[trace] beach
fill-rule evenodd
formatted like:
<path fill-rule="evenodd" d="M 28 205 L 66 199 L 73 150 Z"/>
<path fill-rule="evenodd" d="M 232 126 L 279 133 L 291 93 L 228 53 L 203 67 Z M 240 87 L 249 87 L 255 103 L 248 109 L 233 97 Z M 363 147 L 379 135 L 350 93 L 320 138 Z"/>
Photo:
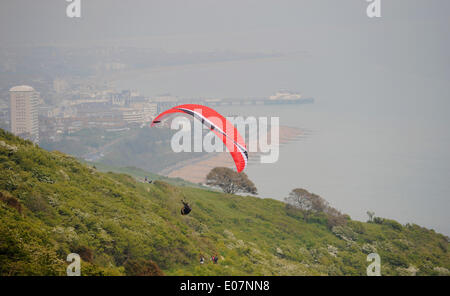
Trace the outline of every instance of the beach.
<path fill-rule="evenodd" d="M 216 152 L 214 153 L 210 153 L 204 157 L 193 159 L 178 163 L 177 165 L 170 167 L 160 172 L 162 175 L 173 178 L 180 178 L 195 183 L 205 183 L 207 174 L 214 168 L 217 167 L 225 167 L 234 168 L 235 166 L 233 160 L 228 152 Z M 279 135 L 279 144 L 284 145 L 296 140 L 298 138 L 303 134 L 301 129 L 294 127 L 284 126 L 280 126 Z M 249 153 L 249 164 L 251 167 L 252 163 L 259 162 L 260 152 Z M 268 141 L 270 144 L 270 133 L 268 136 Z"/>

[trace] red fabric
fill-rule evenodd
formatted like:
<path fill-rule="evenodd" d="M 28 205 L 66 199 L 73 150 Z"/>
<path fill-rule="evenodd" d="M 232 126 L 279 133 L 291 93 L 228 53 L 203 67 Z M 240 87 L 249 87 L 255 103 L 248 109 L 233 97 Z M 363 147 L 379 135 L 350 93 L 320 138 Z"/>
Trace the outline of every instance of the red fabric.
<path fill-rule="evenodd" d="M 245 155 L 239 149 L 234 142 L 238 143 L 246 152 L 247 150 L 245 143 L 242 137 L 235 126 L 231 124 L 228 120 L 213 109 L 202 105 L 194 104 L 184 104 L 172 108 L 161 113 L 154 119 L 151 125 L 153 127 L 157 121 L 161 121 L 165 117 L 174 113 L 186 113 L 179 109 L 186 109 L 200 114 L 212 123 L 216 128 L 210 129 L 224 142 L 234 161 L 238 172 L 240 172 L 245 169 L 247 160 Z M 221 129 L 227 136 L 224 135 L 218 131 L 217 127 Z"/>

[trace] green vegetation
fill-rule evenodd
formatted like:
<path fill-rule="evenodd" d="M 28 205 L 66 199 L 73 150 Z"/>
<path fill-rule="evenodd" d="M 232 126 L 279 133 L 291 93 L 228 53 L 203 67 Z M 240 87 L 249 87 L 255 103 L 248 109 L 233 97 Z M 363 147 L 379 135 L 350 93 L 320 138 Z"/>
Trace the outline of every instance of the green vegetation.
<path fill-rule="evenodd" d="M 321 212 L 309 213 L 305 221 L 305 211 L 275 200 L 233 195 L 191 187 L 178 187 L 158 180 L 149 185 L 125 174 L 105 173 L 79 162 L 74 158 L 58 152 L 48 152 L 26 141 L 0 130 L 0 275 L 64 275 L 68 264 L 65 260 L 68 253 L 77 252 L 82 258 L 81 275 L 148 275 L 153 274 L 180 275 L 365 275 L 367 266 L 366 255 L 375 251 L 381 255 L 381 271 L 383 275 L 399 275 L 416 274 L 421 275 L 448 274 L 450 263 L 447 237 L 416 225 L 401 225 L 393 220 L 381 219 L 367 223 L 352 221 L 348 216 L 346 223 L 330 227 L 325 214 Z M 180 216 L 181 201 L 184 196 L 194 208 L 189 216 Z M 217 253 L 220 257 L 217 265 L 208 261 L 203 265 L 199 264 L 200 253 L 207 258 Z"/>
<path fill-rule="evenodd" d="M 205 184 L 222 189 L 224 193 L 235 194 L 239 192 L 245 193 L 257 194 L 257 189 L 253 182 L 249 179 L 247 175 L 243 172 L 238 173 L 229 168 L 225 167 L 216 167 L 211 170 L 206 177 L 207 182 Z"/>
<path fill-rule="evenodd" d="M 144 180 L 145 177 L 147 177 L 151 180 L 157 180 L 165 182 L 175 186 L 186 187 L 184 186 L 206 189 L 210 189 L 208 187 L 198 184 L 187 181 L 180 178 L 171 178 L 152 173 L 139 168 L 133 167 L 117 167 L 101 163 L 91 162 L 84 162 L 102 172 L 111 172 L 130 175 L 138 180 Z"/>

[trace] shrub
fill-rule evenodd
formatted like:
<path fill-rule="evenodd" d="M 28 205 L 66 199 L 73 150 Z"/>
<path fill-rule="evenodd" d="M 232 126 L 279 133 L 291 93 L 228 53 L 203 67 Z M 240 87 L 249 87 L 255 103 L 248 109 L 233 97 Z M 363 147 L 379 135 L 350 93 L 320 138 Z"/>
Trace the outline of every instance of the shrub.
<path fill-rule="evenodd" d="M 126 261 L 124 265 L 126 274 L 130 276 L 160 276 L 165 275 L 156 263 L 150 260 L 140 259 L 130 259 Z"/>
<path fill-rule="evenodd" d="M 390 252 L 383 255 L 382 258 L 391 265 L 398 267 L 408 268 L 408 263 L 405 257 L 401 256 L 401 255 Z"/>
<path fill-rule="evenodd" d="M 384 220 L 383 218 L 379 217 L 373 217 L 373 222 L 377 224 L 382 224 Z"/>
<path fill-rule="evenodd" d="M 47 203 L 42 196 L 38 193 L 32 193 L 32 195 L 27 197 L 25 201 L 25 204 L 28 209 L 35 213 L 37 213 L 48 212 L 49 208 L 48 204 Z"/>
<path fill-rule="evenodd" d="M 402 228 L 403 228 L 401 224 L 394 220 L 387 219 L 383 219 L 382 224 L 385 225 L 392 227 L 395 230 L 402 230 Z"/>
<path fill-rule="evenodd" d="M 447 253 L 448 243 L 449 242 L 443 241 L 439 241 L 438 245 L 441 250 L 445 253 Z"/>
<path fill-rule="evenodd" d="M 286 208 L 285 206 L 286 211 L 286 215 L 287 215 L 295 219 L 299 220 L 303 220 L 305 219 L 305 215 L 304 215 L 303 211 L 289 204 L 286 204 Z"/>
<path fill-rule="evenodd" d="M 327 225 L 330 230 L 334 227 L 337 226 L 345 226 L 347 223 L 347 219 L 346 215 L 341 214 L 339 211 L 331 207 L 330 206 L 327 210 L 326 217 L 327 215 Z"/>
<path fill-rule="evenodd" d="M 80 256 L 82 260 L 88 262 L 92 263 L 94 258 L 94 254 L 93 250 L 86 246 L 78 246 L 80 247 L 76 247 L 74 251 Z"/>
<path fill-rule="evenodd" d="M 353 231 L 359 234 L 363 234 L 366 232 L 365 225 L 364 227 L 363 223 L 356 221 L 351 221 L 349 224 Z"/>
<path fill-rule="evenodd" d="M 22 206 L 18 199 L 14 197 L 10 194 L 7 192 L 0 192 L 0 200 L 7 204 L 10 207 L 16 209 L 21 215 L 22 211 Z"/>

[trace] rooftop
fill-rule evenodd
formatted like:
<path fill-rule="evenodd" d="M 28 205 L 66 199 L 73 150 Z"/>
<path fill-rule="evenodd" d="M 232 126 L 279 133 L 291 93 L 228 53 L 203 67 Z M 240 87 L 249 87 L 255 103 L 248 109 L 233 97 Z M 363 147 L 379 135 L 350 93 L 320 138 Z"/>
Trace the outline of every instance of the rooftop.
<path fill-rule="evenodd" d="M 13 92 L 23 92 L 34 91 L 33 87 L 25 85 L 21 85 L 19 86 L 15 86 L 13 87 L 8 91 Z"/>

